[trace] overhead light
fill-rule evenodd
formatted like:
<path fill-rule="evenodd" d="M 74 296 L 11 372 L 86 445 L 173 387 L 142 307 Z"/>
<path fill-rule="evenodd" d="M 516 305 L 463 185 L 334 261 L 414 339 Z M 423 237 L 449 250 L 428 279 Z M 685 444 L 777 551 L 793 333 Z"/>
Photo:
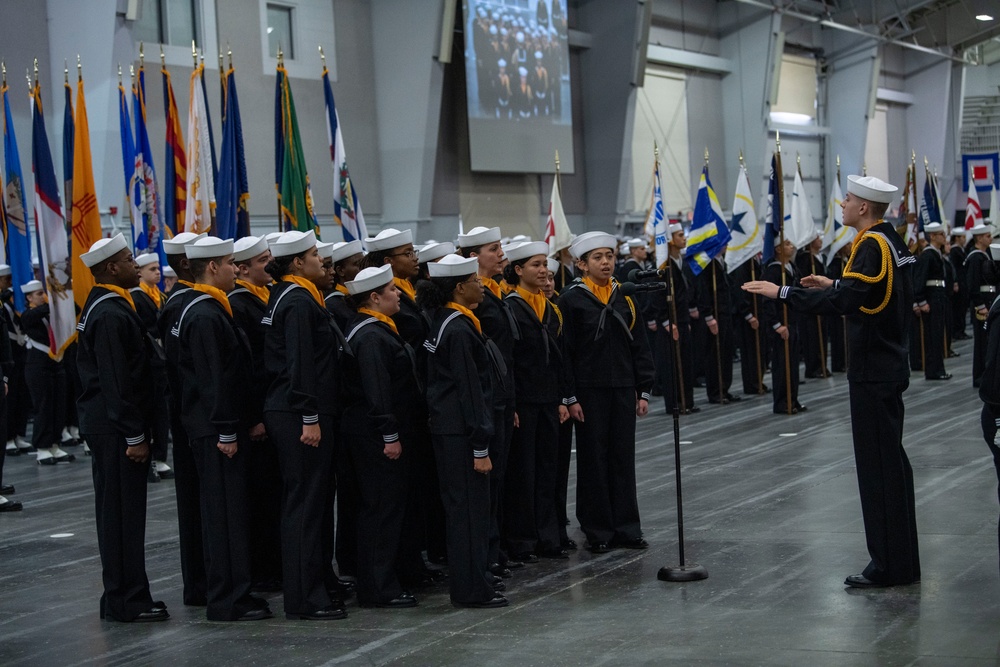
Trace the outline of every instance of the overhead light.
<path fill-rule="evenodd" d="M 993 19 L 995 18 L 991 15 L 983 13 L 984 14 L 978 14 L 975 18 L 980 21 L 986 22 L 995 20 Z"/>
<path fill-rule="evenodd" d="M 772 111 L 770 115 L 771 120 L 778 123 L 793 125 L 811 125 L 814 121 L 813 117 L 807 114 L 790 112 Z"/>
<path fill-rule="evenodd" d="M 267 34 L 271 34 L 274 30 L 274 28 L 270 26 L 268 27 L 267 28 Z"/>

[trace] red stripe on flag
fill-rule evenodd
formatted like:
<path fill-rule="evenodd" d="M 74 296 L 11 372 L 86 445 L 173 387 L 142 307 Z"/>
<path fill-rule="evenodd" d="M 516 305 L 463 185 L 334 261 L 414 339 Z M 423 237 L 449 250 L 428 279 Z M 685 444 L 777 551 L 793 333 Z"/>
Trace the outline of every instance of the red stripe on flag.
<path fill-rule="evenodd" d="M 972 176 L 974 180 L 986 180 L 988 177 L 988 169 L 986 165 L 973 165 L 973 174 Z"/>

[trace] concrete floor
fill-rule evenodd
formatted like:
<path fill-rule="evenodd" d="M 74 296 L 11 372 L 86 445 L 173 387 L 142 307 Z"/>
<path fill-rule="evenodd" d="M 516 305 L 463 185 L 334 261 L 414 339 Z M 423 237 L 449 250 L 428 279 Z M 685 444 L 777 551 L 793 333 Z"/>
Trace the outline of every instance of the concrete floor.
<path fill-rule="evenodd" d="M 419 608 L 397 611 L 350 608 L 349 620 L 318 623 L 284 621 L 280 595 L 271 596 L 274 620 L 243 625 L 206 622 L 203 609 L 182 607 L 172 481 L 150 486 L 146 563 L 155 599 L 165 600 L 172 616 L 170 622 L 146 625 L 103 624 L 97 617 L 101 569 L 95 539 L 89 460 L 44 469 L 26 457 L 8 458 L 4 482 L 16 484 L 24 512 L 0 515 L 0 665 L 12 666 L 103 664 L 253 665 L 388 664 L 413 665 L 583 665 L 636 663 L 662 665 L 1000 665 L 1000 594 L 997 545 L 997 479 L 978 425 L 979 401 L 970 381 L 971 343 L 959 342 L 961 357 L 947 361 L 954 380 L 932 384 L 916 376 L 906 394 L 906 446 L 915 471 L 923 580 L 917 586 L 865 592 L 843 587 L 844 576 L 861 571 L 867 561 L 853 462 L 844 375 L 806 383 L 799 397 L 811 410 L 793 417 L 772 416 L 769 395 L 727 406 L 707 405 L 703 390 L 696 390 L 702 413 L 682 420 L 687 555 L 708 568 L 708 580 L 682 584 L 658 582 L 657 569 L 678 563 L 671 424 L 660 402 L 640 424 L 637 461 L 640 505 L 649 551 L 616 551 L 595 557 L 581 550 L 567 563 L 545 561 L 518 571 L 508 583 L 511 606 L 501 610 L 458 610 L 451 607 L 444 587 L 418 593 Z M 575 523 L 570 535 L 583 544 Z"/>

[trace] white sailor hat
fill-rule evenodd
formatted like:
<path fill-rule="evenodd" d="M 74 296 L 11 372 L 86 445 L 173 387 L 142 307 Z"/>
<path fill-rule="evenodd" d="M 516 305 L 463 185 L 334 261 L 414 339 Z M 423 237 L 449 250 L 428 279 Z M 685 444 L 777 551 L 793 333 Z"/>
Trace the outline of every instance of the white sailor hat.
<path fill-rule="evenodd" d="M 542 59 L 543 57 L 543 55 L 541 51 L 535 51 L 534 56 L 537 59 Z"/>
<path fill-rule="evenodd" d="M 505 68 L 507 64 L 506 60 L 502 58 L 500 59 L 499 59 L 497 63 L 499 68 Z"/>
<path fill-rule="evenodd" d="M 321 259 L 330 259 L 332 256 L 332 252 L 334 243 L 326 243 L 319 240 L 316 245 L 319 255 Z"/>
<path fill-rule="evenodd" d="M 520 243 L 510 249 L 510 251 L 504 253 L 511 262 L 518 261 L 539 255 L 548 255 L 548 244 L 542 241 L 537 242 L 528 242 Z"/>
<path fill-rule="evenodd" d="M 282 236 L 283 232 L 270 232 L 272 233 L 265 234 L 264 238 L 267 243 L 269 247 Z"/>
<path fill-rule="evenodd" d="M 557 259 L 553 258 L 549 258 L 547 261 L 547 266 L 548 270 L 554 274 L 558 272 L 560 267 L 560 263 Z"/>
<path fill-rule="evenodd" d="M 162 268 L 162 276 L 165 278 L 177 278 L 177 275 L 173 268 L 168 265 Z"/>
<path fill-rule="evenodd" d="M 523 242 L 517 242 L 508 240 L 501 243 L 501 251 L 505 258 L 509 260 L 509 252 L 515 248 L 523 244 Z"/>
<path fill-rule="evenodd" d="M 518 68 L 518 72 L 520 77 L 526 77 L 528 73 L 527 69 L 523 66 Z"/>
<path fill-rule="evenodd" d="M 782 235 L 777 234 L 773 236 L 773 246 L 776 247 L 780 246 L 785 240 L 791 240 L 786 237 L 782 239 Z"/>
<path fill-rule="evenodd" d="M 205 233 L 199 234 L 195 234 L 191 232 L 183 232 L 175 235 L 172 239 L 167 239 L 162 241 L 165 254 L 170 255 L 180 255 L 185 254 L 185 246 L 200 238 L 207 236 Z"/>
<path fill-rule="evenodd" d="M 632 238 L 627 241 L 628 248 L 632 249 L 646 247 L 647 243 L 643 240 L 638 238 Z"/>
<path fill-rule="evenodd" d="M 268 243 L 265 237 L 246 236 L 235 241 L 234 246 L 234 261 L 241 262 L 249 260 L 260 255 L 268 250 Z"/>
<path fill-rule="evenodd" d="M 135 257 L 136 264 L 140 267 L 145 267 L 152 264 L 159 264 L 159 256 L 155 253 L 145 253 Z"/>
<path fill-rule="evenodd" d="M 489 29 L 489 34 L 492 35 L 497 35 L 498 33 L 498 29 L 496 25 L 491 25 Z"/>
<path fill-rule="evenodd" d="M 518 31 L 516 35 L 516 41 L 521 42 L 523 42 L 525 38 L 523 32 Z M 523 27 L 523 22 L 518 22 L 521 23 Z"/>
<path fill-rule="evenodd" d="M 442 242 L 440 243 L 429 243 L 421 248 L 418 253 L 418 259 L 419 263 L 426 263 L 441 259 L 446 255 L 455 254 L 456 248 L 454 244 L 450 242 Z"/>
<path fill-rule="evenodd" d="M 362 244 L 360 240 L 354 240 L 352 241 L 343 241 L 333 244 L 331 248 L 329 257 L 336 263 L 344 260 L 352 256 L 363 252 Z"/>
<path fill-rule="evenodd" d="M 366 293 L 380 289 L 393 281 L 392 266 L 388 263 L 378 267 L 369 267 L 361 270 L 356 276 L 354 280 L 345 283 L 346 288 L 351 295 Z"/>
<path fill-rule="evenodd" d="M 500 241 L 502 235 L 499 227 L 485 228 L 487 227 L 477 226 L 465 234 L 458 234 L 458 246 L 465 248 L 480 246 Z"/>
<path fill-rule="evenodd" d="M 186 247 L 186 253 L 189 259 L 208 259 L 228 256 L 234 254 L 234 243 L 232 240 L 222 239 L 212 236 L 204 236 Z"/>
<path fill-rule="evenodd" d="M 369 251 L 383 251 L 413 243 L 412 229 L 401 230 L 403 231 L 392 228 L 381 230 L 374 238 L 366 238 L 365 241 L 368 247 Z"/>
<path fill-rule="evenodd" d="M 511 242 L 530 242 L 533 240 L 530 236 L 523 234 L 519 234 L 511 237 Z"/>
<path fill-rule="evenodd" d="M 684 232 L 682 223 L 671 223 L 668 227 L 668 234 L 671 236 L 678 232 Z"/>
<path fill-rule="evenodd" d="M 38 280 L 32 280 L 27 283 L 20 286 L 21 292 L 26 295 L 33 292 L 40 291 L 44 289 L 42 282 Z"/>
<path fill-rule="evenodd" d="M 272 254 L 275 258 L 296 255 L 302 253 L 316 246 L 317 242 L 315 231 L 311 229 L 307 231 L 289 231 L 282 234 L 270 245 Z"/>
<path fill-rule="evenodd" d="M 88 268 L 92 268 L 101 262 L 109 259 L 119 252 L 128 248 L 128 244 L 125 240 L 124 235 L 120 233 L 111 238 L 102 238 L 95 242 L 86 253 L 82 253 L 80 257 L 83 262 Z"/>
<path fill-rule="evenodd" d="M 857 234 L 857 230 L 851 226 L 844 225 L 837 232 L 831 247 L 830 253 L 831 257 L 837 253 L 843 247 L 853 242 Z"/>
<path fill-rule="evenodd" d="M 944 233 L 944 227 L 941 223 L 933 222 L 925 225 L 923 230 L 925 234 L 940 233 Z"/>
<path fill-rule="evenodd" d="M 968 230 L 960 226 L 956 226 L 951 229 L 950 236 L 966 236 Z"/>
<path fill-rule="evenodd" d="M 0 277 L 12 275 L 12 270 L 10 266 L 6 264 L 0 264 Z"/>
<path fill-rule="evenodd" d="M 848 175 L 848 192 L 856 196 L 869 201 L 888 204 L 891 203 L 898 188 L 875 177 L 868 176 Z"/>
<path fill-rule="evenodd" d="M 457 254 L 452 254 L 444 256 L 440 261 L 428 264 L 428 270 L 429 274 L 432 278 L 445 277 L 458 277 L 476 274 L 478 270 L 478 261 L 476 257 L 468 258 L 464 258 Z"/>
<path fill-rule="evenodd" d="M 613 250 L 617 248 L 618 243 L 614 236 L 606 232 L 596 231 L 591 231 L 583 234 L 577 237 L 570 246 L 570 251 L 574 258 L 580 258 L 585 254 L 599 248 L 609 248 Z"/>
<path fill-rule="evenodd" d="M 984 234 L 992 234 L 992 229 L 988 226 L 984 224 L 978 224 L 967 231 L 973 236 Z"/>

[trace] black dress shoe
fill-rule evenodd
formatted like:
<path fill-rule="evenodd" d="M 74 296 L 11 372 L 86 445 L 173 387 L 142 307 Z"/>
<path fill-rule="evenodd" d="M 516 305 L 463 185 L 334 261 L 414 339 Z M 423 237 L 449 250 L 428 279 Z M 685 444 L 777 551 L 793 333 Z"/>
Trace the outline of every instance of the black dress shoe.
<path fill-rule="evenodd" d="M 147 476 L 147 483 L 157 483 L 161 481 L 160 475 L 157 472 L 153 466 L 150 466 Z"/>
<path fill-rule="evenodd" d="M 625 539 L 617 539 L 613 541 L 612 545 L 619 547 L 631 549 L 646 549 L 650 546 L 647 541 L 641 537 Z"/>
<path fill-rule="evenodd" d="M 796 404 L 795 408 L 794 409 L 795 412 L 804 412 L 808 410 L 808 407 L 804 405 L 800 404 Z"/>
<path fill-rule="evenodd" d="M 388 601 L 376 603 L 374 606 L 378 608 L 410 608 L 418 606 L 418 602 L 413 595 L 407 592 L 403 592 L 398 596 Z"/>
<path fill-rule="evenodd" d="M 709 399 L 709 403 L 714 404 L 718 404 L 725 405 L 729 404 L 729 400 L 725 398 L 721 399 Z"/>
<path fill-rule="evenodd" d="M 130 621 L 126 621 L 116 618 L 111 614 L 106 612 L 103 617 L 106 620 L 122 622 L 137 622 L 135 623 L 167 621 L 170 617 L 165 608 L 155 606 L 138 615 Z"/>
<path fill-rule="evenodd" d="M 453 605 L 457 607 L 468 608 L 498 608 L 508 606 L 509 602 L 503 595 L 497 595 L 488 601 L 465 603 L 453 602 Z"/>
<path fill-rule="evenodd" d="M 599 542 L 595 543 L 589 543 L 585 546 L 590 552 L 596 554 L 607 553 L 611 551 L 611 548 L 608 543 L 604 542 Z"/>
<path fill-rule="evenodd" d="M 506 564 L 509 568 L 512 562 L 515 562 L 525 564 L 532 564 L 536 563 L 540 560 L 537 555 L 529 552 L 529 553 L 518 554 L 510 557 Z"/>
<path fill-rule="evenodd" d="M 492 586 L 494 591 L 498 593 L 502 593 L 502 592 L 506 591 L 506 587 L 505 583 L 501 580 L 502 581 L 495 581 Z"/>
<path fill-rule="evenodd" d="M 882 588 L 891 586 L 891 584 L 876 582 L 868 579 L 862 574 L 855 574 L 847 577 L 844 582 L 844 585 L 855 588 Z"/>
<path fill-rule="evenodd" d="M 690 406 L 685 412 L 685 414 L 695 414 L 701 412 L 701 408 L 696 406 Z"/>
<path fill-rule="evenodd" d="M 354 595 L 355 591 L 355 586 L 354 582 L 342 579 L 338 579 L 335 583 L 328 587 L 327 592 L 336 603 L 344 599 L 348 599 Z"/>
<path fill-rule="evenodd" d="M 291 620 L 337 620 L 347 618 L 347 611 L 341 606 L 334 604 L 327 608 L 308 613 L 298 614 L 292 614 L 286 613 L 286 619 Z"/>
<path fill-rule="evenodd" d="M 512 574 L 511 570 L 504 566 L 497 563 L 493 563 L 488 566 L 489 572 L 496 576 L 504 578 L 510 578 Z"/>
<path fill-rule="evenodd" d="M 741 396 L 727 393 L 725 397 L 728 401 L 733 402 L 737 402 L 741 400 L 742 398 Z"/>
<path fill-rule="evenodd" d="M 577 543 L 571 539 L 567 538 L 562 540 L 560 544 L 561 548 L 567 551 L 577 551 L 578 547 Z"/>
<path fill-rule="evenodd" d="M 15 487 L 12 485 L 2 485 L 0 488 L 0 495 L 13 495 L 15 492 Z"/>
<path fill-rule="evenodd" d="M 17 501 L 12 501 L 8 499 L 4 503 L 0 504 L 0 512 L 10 512 L 21 511 L 23 508 L 22 503 Z"/>
<path fill-rule="evenodd" d="M 925 378 L 930 381 L 949 380 L 952 378 L 952 374 L 946 373 L 942 373 L 935 376 Z"/>
<path fill-rule="evenodd" d="M 538 555 L 542 558 L 564 560 L 569 558 L 568 551 L 562 548 L 553 548 L 553 549 L 540 550 Z"/>
<path fill-rule="evenodd" d="M 255 609 L 248 611 L 236 619 L 236 621 L 253 621 L 269 619 L 273 617 L 273 613 L 268 606 L 260 609 Z"/>

